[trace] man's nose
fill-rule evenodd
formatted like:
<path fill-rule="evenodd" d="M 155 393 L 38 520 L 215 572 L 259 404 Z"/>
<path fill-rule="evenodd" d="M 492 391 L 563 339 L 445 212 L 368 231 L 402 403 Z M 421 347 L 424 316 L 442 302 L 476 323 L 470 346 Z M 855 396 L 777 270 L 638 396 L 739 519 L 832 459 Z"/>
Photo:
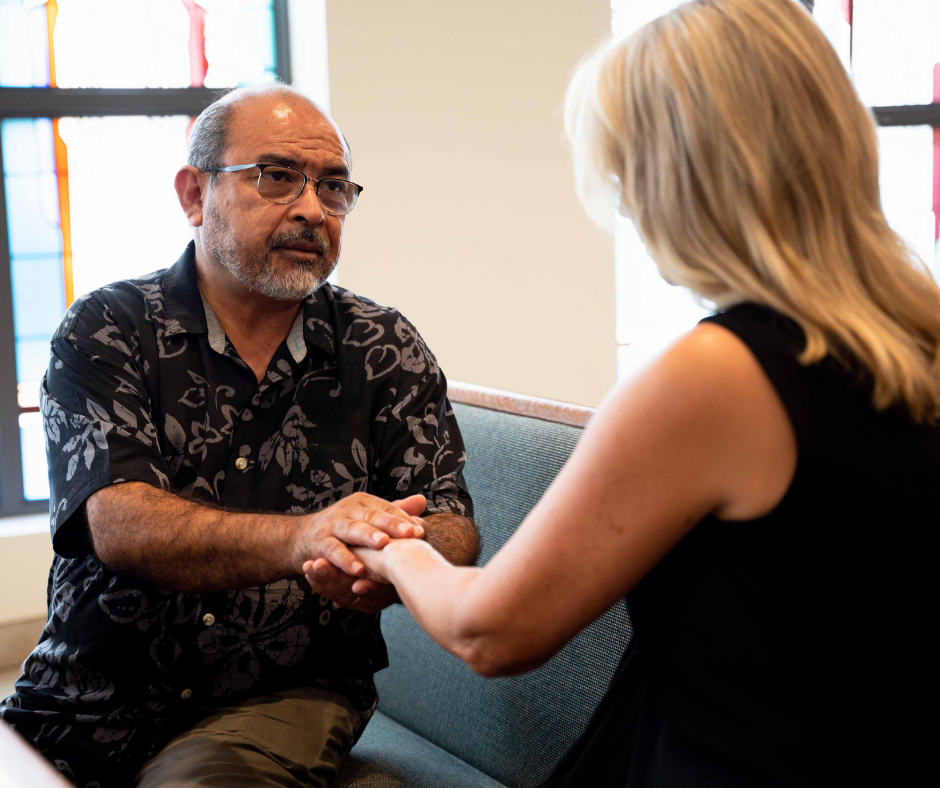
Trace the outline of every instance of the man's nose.
<path fill-rule="evenodd" d="M 303 221 L 316 226 L 325 220 L 325 214 L 316 193 L 316 186 L 312 180 L 308 180 L 299 196 L 289 204 L 289 218 L 298 221 Z"/>

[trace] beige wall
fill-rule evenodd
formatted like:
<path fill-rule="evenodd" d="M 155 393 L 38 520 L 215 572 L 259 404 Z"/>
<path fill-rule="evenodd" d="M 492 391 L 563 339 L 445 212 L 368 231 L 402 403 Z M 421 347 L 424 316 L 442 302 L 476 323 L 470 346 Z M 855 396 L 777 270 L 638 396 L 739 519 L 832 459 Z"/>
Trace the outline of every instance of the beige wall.
<path fill-rule="evenodd" d="M 46 616 L 46 583 L 53 555 L 49 533 L 46 529 L 44 533 L 0 537 L 0 550 L 4 568 L 0 576 L 0 625 Z"/>
<path fill-rule="evenodd" d="M 376 0 L 328 0 L 327 21 L 331 110 L 353 147 L 354 179 L 366 186 L 359 205 L 347 221 L 339 284 L 381 302 L 396 306 L 417 325 L 450 378 L 585 404 L 596 404 L 615 379 L 614 272 L 612 242 L 589 223 L 574 199 L 570 164 L 562 133 L 562 100 L 573 66 L 610 28 L 610 0 L 479 0 L 469 3 L 411 0 L 402 4 Z"/>

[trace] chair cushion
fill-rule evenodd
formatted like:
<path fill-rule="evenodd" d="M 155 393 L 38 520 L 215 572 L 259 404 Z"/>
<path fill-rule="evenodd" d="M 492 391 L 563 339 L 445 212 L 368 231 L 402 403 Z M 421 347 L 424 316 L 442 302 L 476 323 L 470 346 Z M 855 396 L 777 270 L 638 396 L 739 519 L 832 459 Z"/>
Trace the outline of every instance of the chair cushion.
<path fill-rule="evenodd" d="M 344 762 L 331 788 L 506 788 L 501 784 L 385 716 L 378 711 L 368 725 L 363 735 Z"/>

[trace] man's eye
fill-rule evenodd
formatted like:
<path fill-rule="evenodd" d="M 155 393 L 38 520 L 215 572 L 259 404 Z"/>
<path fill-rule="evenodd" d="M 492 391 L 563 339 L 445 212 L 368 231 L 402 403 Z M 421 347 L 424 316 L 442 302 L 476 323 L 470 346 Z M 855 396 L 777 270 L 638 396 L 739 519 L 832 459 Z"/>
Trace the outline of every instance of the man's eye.
<path fill-rule="evenodd" d="M 289 173 L 282 170 L 276 170 L 266 169 L 263 173 L 263 177 L 267 180 L 278 183 L 289 179 Z"/>
<path fill-rule="evenodd" d="M 329 192 L 336 194 L 344 193 L 345 189 L 345 185 L 342 181 L 334 180 L 324 180 L 323 184 Z"/>

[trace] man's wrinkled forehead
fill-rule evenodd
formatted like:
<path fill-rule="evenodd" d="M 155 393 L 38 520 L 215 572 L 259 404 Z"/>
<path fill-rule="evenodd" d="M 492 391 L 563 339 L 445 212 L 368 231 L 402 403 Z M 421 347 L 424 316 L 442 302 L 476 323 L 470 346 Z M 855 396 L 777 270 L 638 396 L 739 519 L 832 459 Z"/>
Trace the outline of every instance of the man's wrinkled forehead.
<path fill-rule="evenodd" d="M 331 168 L 335 169 L 340 163 L 348 173 L 351 169 L 351 157 L 347 143 L 336 123 L 313 103 L 301 97 L 276 95 L 247 97 L 236 104 L 233 110 L 227 148 L 248 148 L 257 153 L 272 150 L 298 161 L 305 155 L 316 154 L 330 160 Z"/>

